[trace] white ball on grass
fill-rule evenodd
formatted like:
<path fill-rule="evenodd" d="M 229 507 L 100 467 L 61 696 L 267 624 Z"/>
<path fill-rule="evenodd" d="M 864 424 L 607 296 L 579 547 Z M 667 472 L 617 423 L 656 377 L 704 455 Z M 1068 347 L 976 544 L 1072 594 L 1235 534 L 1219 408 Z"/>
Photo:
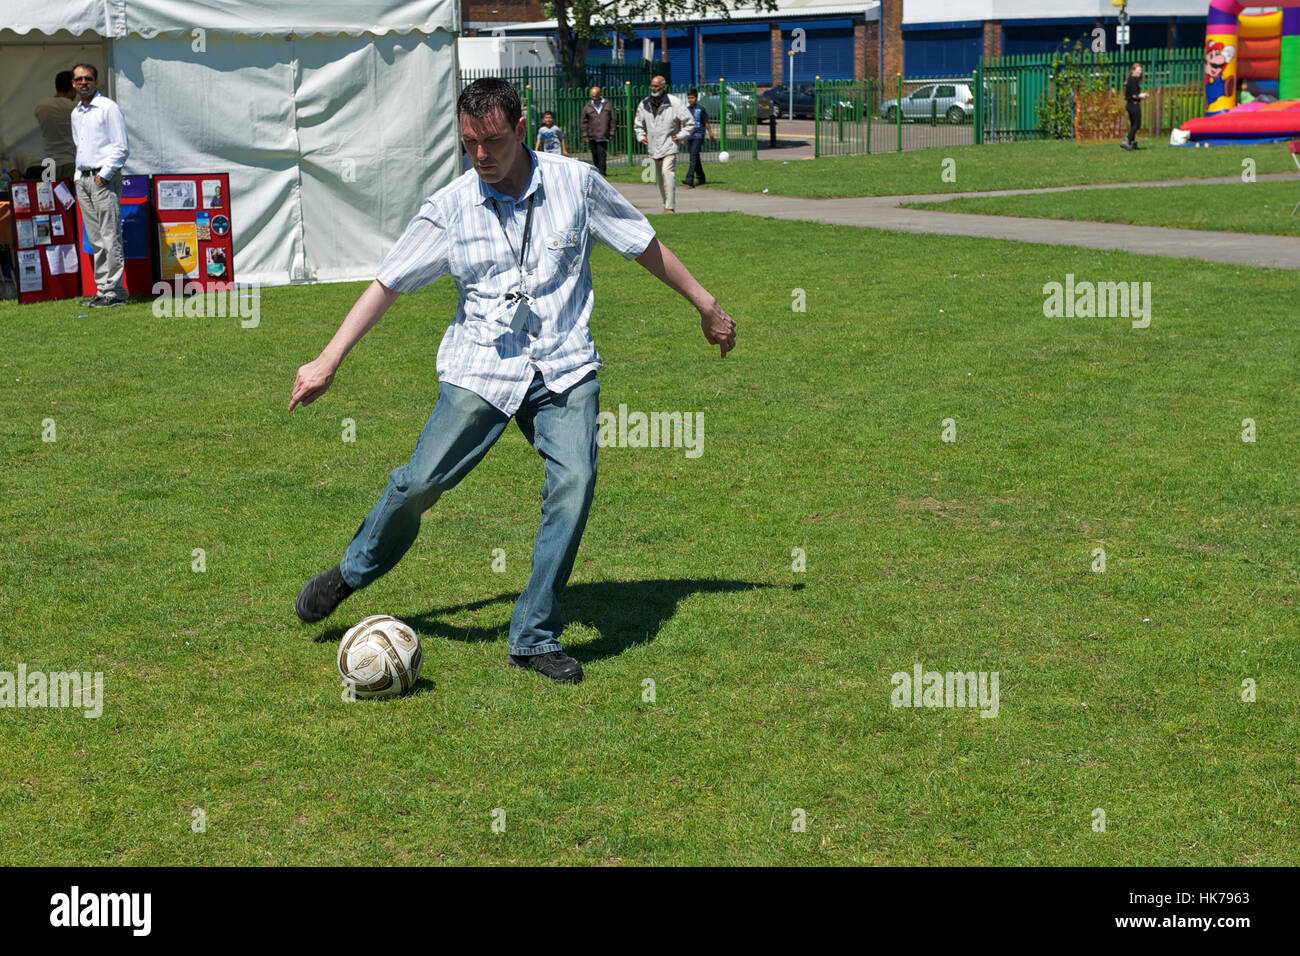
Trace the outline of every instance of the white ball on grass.
<path fill-rule="evenodd" d="M 422 651 L 418 637 L 408 625 L 387 615 L 372 615 L 349 629 L 340 642 L 337 661 L 340 675 L 354 690 L 357 698 L 380 698 L 409 693 L 413 689 L 422 665 Z"/>

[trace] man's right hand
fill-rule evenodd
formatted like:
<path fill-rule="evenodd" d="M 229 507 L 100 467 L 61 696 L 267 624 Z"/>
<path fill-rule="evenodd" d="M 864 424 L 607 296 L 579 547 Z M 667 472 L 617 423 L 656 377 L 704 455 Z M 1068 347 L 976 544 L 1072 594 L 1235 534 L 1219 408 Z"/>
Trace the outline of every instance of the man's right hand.
<path fill-rule="evenodd" d="M 293 388 L 289 408 L 291 412 L 297 404 L 309 405 L 323 394 L 329 387 L 337 370 L 337 366 L 322 357 L 299 368 Z"/>

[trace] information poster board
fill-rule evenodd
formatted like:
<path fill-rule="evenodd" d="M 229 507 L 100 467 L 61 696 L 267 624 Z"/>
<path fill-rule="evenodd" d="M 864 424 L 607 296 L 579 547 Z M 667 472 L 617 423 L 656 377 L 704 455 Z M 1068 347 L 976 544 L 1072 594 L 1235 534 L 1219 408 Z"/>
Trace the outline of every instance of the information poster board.
<path fill-rule="evenodd" d="M 77 221 L 75 196 L 69 180 L 15 182 L 11 184 L 12 215 L 19 301 L 25 303 L 72 298 L 78 295 Z"/>
<path fill-rule="evenodd" d="M 233 236 L 230 205 L 229 176 L 225 173 L 154 175 L 152 183 L 152 208 L 157 224 L 157 243 L 158 279 L 171 284 L 179 276 L 184 283 L 200 283 L 205 292 L 231 289 L 234 283 Z"/>
<path fill-rule="evenodd" d="M 121 223 L 124 264 L 122 283 L 128 295 L 151 295 L 155 281 L 152 254 L 149 199 L 150 195 L 149 177 L 144 175 L 123 176 L 121 204 Z M 79 212 L 78 217 L 81 259 L 81 287 L 83 296 L 97 294 L 93 264 L 93 250 L 87 238 Z"/>

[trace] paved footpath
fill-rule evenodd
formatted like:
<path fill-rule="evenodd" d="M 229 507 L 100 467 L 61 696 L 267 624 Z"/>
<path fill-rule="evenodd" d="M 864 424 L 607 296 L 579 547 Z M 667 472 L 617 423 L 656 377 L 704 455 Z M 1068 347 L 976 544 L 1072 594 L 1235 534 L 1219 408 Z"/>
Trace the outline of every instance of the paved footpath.
<path fill-rule="evenodd" d="M 1178 258 L 1189 258 L 1239 265 L 1300 269 L 1300 238 L 1065 220 L 1034 219 L 955 213 L 901 208 L 902 203 L 939 201 L 967 196 L 999 196 L 1104 189 L 1227 183 L 1241 184 L 1240 176 L 1217 178 L 929 195 L 819 199 L 677 187 L 677 213 L 734 211 L 759 216 L 916 233 L 955 235 L 1119 251 Z M 643 213 L 661 213 L 662 208 L 656 185 L 616 183 L 617 188 Z M 1292 173 L 1259 175 L 1259 181 L 1286 180 L 1295 181 L 1300 202 L 1300 183 Z"/>

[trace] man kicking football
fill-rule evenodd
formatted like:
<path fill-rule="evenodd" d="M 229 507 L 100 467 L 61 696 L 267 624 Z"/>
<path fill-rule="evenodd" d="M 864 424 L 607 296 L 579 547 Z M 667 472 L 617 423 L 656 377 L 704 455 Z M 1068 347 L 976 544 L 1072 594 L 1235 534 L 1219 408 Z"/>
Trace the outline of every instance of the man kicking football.
<path fill-rule="evenodd" d="M 298 370 L 288 409 L 311 403 L 327 390 L 347 352 L 375 325 L 398 296 L 451 274 L 459 291 L 459 308 L 437 351 L 439 395 L 409 462 L 391 472 L 387 486 L 335 566 L 308 581 L 297 598 L 296 612 L 305 623 L 326 619 L 349 594 L 370 584 L 396 565 L 417 537 L 421 515 L 476 466 L 513 418 L 544 461 L 542 515 L 533 550 L 530 578 L 514 609 L 509 630 L 509 662 L 565 684 L 582 680 L 582 666 L 562 651 L 559 597 L 570 575 L 591 504 L 596 475 L 598 394 L 596 371 L 602 364 L 588 328 L 594 298 L 588 260 L 593 239 L 640 264 L 698 309 L 705 338 L 725 355 L 735 344 L 736 324 L 655 234 L 646 219 L 588 163 L 531 151 L 524 143 L 526 125 L 516 91 L 502 79 L 479 79 L 464 89 L 456 105 L 462 141 L 473 168 L 427 199 L 319 357 Z"/>

